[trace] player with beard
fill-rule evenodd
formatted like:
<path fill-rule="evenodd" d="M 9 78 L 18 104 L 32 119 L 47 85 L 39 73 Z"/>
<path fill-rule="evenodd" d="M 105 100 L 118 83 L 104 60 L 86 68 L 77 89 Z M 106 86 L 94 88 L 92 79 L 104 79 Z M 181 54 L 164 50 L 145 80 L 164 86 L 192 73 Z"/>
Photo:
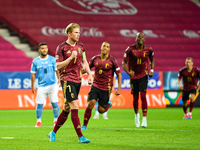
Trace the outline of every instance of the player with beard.
<path fill-rule="evenodd" d="M 40 56 L 39 56 L 33 60 L 31 68 L 31 87 L 33 94 L 34 92 L 35 95 L 36 91 L 34 84 L 36 76 L 37 73 L 38 81 L 38 90 L 36 100 L 37 105 L 36 108 L 36 112 L 37 122 L 35 126 L 36 127 L 41 127 L 41 118 L 42 114 L 43 106 L 46 102 L 46 97 L 48 96 L 52 105 L 53 109 L 54 119 L 54 125 L 56 124 L 59 113 L 58 98 L 58 86 L 59 83 L 60 85 L 60 78 L 59 73 L 56 66 L 56 62 L 55 58 L 49 55 L 48 54 L 48 47 L 46 43 L 40 43 L 38 47 L 38 50 L 40 54 Z M 56 71 L 57 77 L 56 79 L 56 77 L 55 73 Z M 57 82 L 58 77 L 58 84 L 55 82 Z"/>
<path fill-rule="evenodd" d="M 154 60 L 154 53 L 152 48 L 148 46 L 144 45 L 145 39 L 144 34 L 139 32 L 136 37 L 136 44 L 133 45 L 128 47 L 125 51 L 123 60 L 122 65 L 125 72 L 130 76 L 131 82 L 131 87 L 132 91 L 131 92 L 133 95 L 133 103 L 135 114 L 135 125 L 136 127 L 140 127 L 140 116 L 138 110 L 138 106 L 139 92 L 142 102 L 142 111 L 143 115 L 142 124 L 141 126 L 146 128 L 147 126 L 147 117 L 146 119 L 147 113 L 147 106 L 146 93 L 148 81 L 148 76 L 152 77 L 153 75 L 155 63 Z"/>
<path fill-rule="evenodd" d="M 196 93 L 198 93 L 200 86 L 200 84 L 199 83 L 197 87 L 198 80 L 200 79 L 200 70 L 196 67 L 193 66 L 193 59 L 191 57 L 187 57 L 185 62 L 186 66 L 181 69 L 180 70 L 178 76 L 178 84 L 180 88 L 181 91 L 182 89 L 182 93 L 183 107 L 184 115 L 183 119 L 192 119 L 192 112 L 194 105 L 195 97 Z M 189 99 L 190 101 L 190 109 L 188 114 L 187 112 L 187 103 Z M 183 79 L 183 84 L 181 84 L 181 79 Z"/>
<path fill-rule="evenodd" d="M 86 57 L 85 50 L 83 43 L 79 42 L 80 32 L 80 27 L 79 25 L 75 23 L 70 23 L 66 28 L 66 32 L 68 36 L 68 39 L 62 43 L 57 47 L 56 53 L 56 57 L 57 67 L 60 72 L 61 78 L 61 83 L 64 95 L 64 99 L 65 101 L 63 110 L 59 116 L 56 124 L 53 130 L 49 133 L 49 137 L 51 142 L 55 142 L 56 140 L 56 133 L 60 127 L 64 124 L 67 119 L 70 112 L 71 112 L 71 119 L 74 126 L 74 128 L 78 136 L 79 142 L 80 143 L 89 143 L 90 141 L 91 140 L 85 138 L 82 133 L 81 130 L 80 120 L 78 114 L 78 95 L 80 90 L 81 84 L 81 80 L 82 74 L 81 76 L 82 68 L 83 68 L 89 76 L 88 79 L 88 83 L 92 85 L 93 79 Z"/>

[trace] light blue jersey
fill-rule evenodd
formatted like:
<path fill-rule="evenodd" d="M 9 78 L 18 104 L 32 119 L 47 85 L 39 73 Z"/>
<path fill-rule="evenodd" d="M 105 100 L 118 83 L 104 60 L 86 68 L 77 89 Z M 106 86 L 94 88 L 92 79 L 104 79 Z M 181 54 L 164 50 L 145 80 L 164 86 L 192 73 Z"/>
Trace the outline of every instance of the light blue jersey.
<path fill-rule="evenodd" d="M 40 56 L 39 56 L 33 60 L 31 68 L 31 73 L 37 74 L 38 80 L 38 85 L 39 87 L 43 87 L 46 86 L 51 85 L 57 82 L 57 80 L 55 72 L 57 69 L 56 65 L 56 61 L 55 58 L 49 55 L 46 55 L 48 56 L 44 59 L 40 58 Z"/>

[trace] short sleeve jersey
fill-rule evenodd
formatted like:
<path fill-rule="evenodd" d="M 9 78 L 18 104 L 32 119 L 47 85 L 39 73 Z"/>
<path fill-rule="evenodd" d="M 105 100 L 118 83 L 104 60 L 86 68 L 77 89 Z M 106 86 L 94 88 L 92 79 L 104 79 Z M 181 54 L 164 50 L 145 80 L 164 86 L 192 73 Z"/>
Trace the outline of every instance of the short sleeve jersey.
<path fill-rule="evenodd" d="M 128 67 L 129 71 L 132 70 L 136 73 L 135 74 L 131 79 L 138 79 L 143 77 L 148 74 L 149 69 L 150 71 L 150 66 L 149 62 L 154 58 L 154 53 L 152 48 L 144 45 L 144 49 L 142 50 L 138 50 L 136 49 L 136 45 L 132 45 L 134 46 L 129 46 L 125 51 L 124 56 L 124 60 L 127 60 L 128 62 Z"/>
<path fill-rule="evenodd" d="M 187 91 L 192 90 L 197 88 L 197 84 L 199 79 L 200 79 L 200 71 L 197 67 L 193 67 L 193 68 L 189 73 L 186 67 L 185 67 L 181 69 L 180 70 L 178 76 L 179 79 L 181 79 L 182 77 L 183 81 L 183 90 Z"/>
<path fill-rule="evenodd" d="M 56 77 L 55 72 L 57 69 L 56 65 L 56 61 L 55 58 L 49 55 L 46 55 L 48 56 L 44 59 L 40 58 L 40 56 L 39 56 L 33 60 L 31 68 L 31 71 L 30 72 L 34 74 L 37 74 L 38 80 L 38 85 L 39 87 L 43 87 L 46 86 L 51 85 L 57 82 L 57 78 Z"/>
<path fill-rule="evenodd" d="M 95 73 L 94 77 L 93 86 L 102 90 L 108 91 L 112 89 L 113 83 L 114 71 L 117 74 L 121 73 L 120 67 L 119 66 L 116 60 L 116 59 L 111 56 L 109 56 L 106 60 L 102 61 L 100 55 L 96 55 L 90 60 L 89 64 L 90 68 L 95 67 Z"/>
<path fill-rule="evenodd" d="M 81 74 L 82 66 L 82 55 L 85 50 L 84 46 L 81 42 L 77 42 L 75 46 L 72 46 L 67 43 L 65 41 L 57 47 L 56 54 L 56 62 L 61 62 L 65 60 L 71 56 L 72 51 L 77 51 L 77 57 L 70 62 L 67 66 L 60 71 L 61 79 L 61 80 L 66 81 L 71 81 L 76 83 L 80 83 L 81 82 L 82 72 Z"/>

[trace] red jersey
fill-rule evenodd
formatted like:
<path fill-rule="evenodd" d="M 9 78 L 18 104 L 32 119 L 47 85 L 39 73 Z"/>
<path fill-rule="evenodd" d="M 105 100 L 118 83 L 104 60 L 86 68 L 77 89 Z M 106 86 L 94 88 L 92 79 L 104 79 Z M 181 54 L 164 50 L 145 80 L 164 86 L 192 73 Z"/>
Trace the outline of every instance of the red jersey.
<path fill-rule="evenodd" d="M 180 69 L 178 76 L 179 79 L 181 79 L 182 77 L 183 81 L 183 90 L 187 91 L 192 90 L 197 88 L 197 83 L 200 78 L 200 71 L 197 67 L 193 67 L 193 68 L 189 73 L 188 71 L 185 66 L 184 68 Z"/>
<path fill-rule="evenodd" d="M 109 55 L 109 57 L 104 61 L 101 60 L 101 55 L 97 55 L 92 58 L 91 59 L 89 63 L 90 68 L 95 67 L 95 73 L 94 77 L 93 86 L 102 90 L 108 91 L 112 89 L 113 83 L 114 71 L 117 74 L 121 73 L 120 67 L 119 66 L 116 60 L 116 59 Z"/>
<path fill-rule="evenodd" d="M 79 42 L 77 42 L 75 46 L 72 46 L 67 43 L 66 44 L 66 41 L 62 43 L 57 47 L 56 54 L 56 62 L 61 62 L 65 60 L 69 57 L 71 56 L 72 51 L 77 51 L 77 58 L 72 60 L 66 67 L 61 70 L 60 69 L 61 80 L 66 81 L 71 81 L 76 83 L 80 83 L 81 82 L 82 72 L 81 74 L 82 66 L 82 55 L 84 51 L 85 53 L 85 49 L 83 44 Z"/>
<path fill-rule="evenodd" d="M 129 77 L 132 79 L 138 79 L 143 77 L 147 75 L 148 75 L 149 69 L 150 71 L 150 66 L 149 61 L 153 59 L 154 55 L 153 49 L 151 47 L 147 46 L 144 45 L 144 49 L 142 50 L 138 50 L 136 49 L 136 45 L 132 45 L 134 46 L 129 46 L 125 51 L 124 56 L 124 60 L 126 60 L 129 62 L 127 63 L 129 71 L 132 70 L 136 73 L 135 74 L 133 77 Z"/>

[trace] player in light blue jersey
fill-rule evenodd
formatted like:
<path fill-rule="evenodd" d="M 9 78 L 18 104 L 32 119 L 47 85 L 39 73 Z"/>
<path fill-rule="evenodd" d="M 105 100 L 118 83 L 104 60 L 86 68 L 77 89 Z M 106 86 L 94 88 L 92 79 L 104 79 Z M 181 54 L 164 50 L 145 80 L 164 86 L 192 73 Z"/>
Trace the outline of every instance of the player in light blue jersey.
<path fill-rule="evenodd" d="M 36 127 L 41 127 L 41 119 L 43 107 L 46 103 L 46 97 L 48 96 L 52 105 L 53 109 L 54 121 L 54 125 L 56 124 L 58 116 L 59 116 L 58 96 L 58 83 L 59 85 L 60 83 L 60 76 L 56 66 L 56 62 L 55 58 L 49 55 L 48 54 L 48 47 L 46 43 L 40 43 L 38 47 L 38 50 L 40 54 L 40 56 L 39 56 L 33 60 L 31 68 L 31 87 L 33 94 L 34 92 L 35 95 L 36 91 L 34 84 L 36 76 L 37 74 L 38 80 L 38 88 L 36 100 L 37 107 L 36 108 L 36 112 L 37 122 L 35 126 Z M 57 74 L 57 78 L 56 76 Z"/>

